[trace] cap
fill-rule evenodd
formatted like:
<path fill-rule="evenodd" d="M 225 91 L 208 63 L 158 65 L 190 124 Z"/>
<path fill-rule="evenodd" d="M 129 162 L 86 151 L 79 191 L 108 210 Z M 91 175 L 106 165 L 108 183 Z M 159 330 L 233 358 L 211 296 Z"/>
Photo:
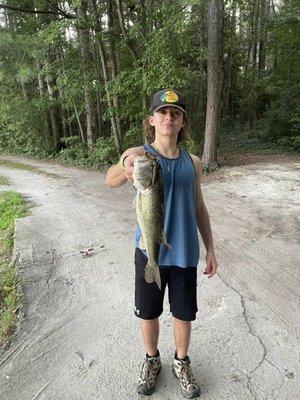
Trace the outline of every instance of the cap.
<path fill-rule="evenodd" d="M 175 90 L 171 89 L 165 89 L 158 92 L 153 96 L 150 108 L 150 112 L 154 112 L 164 107 L 171 106 L 179 109 L 183 111 L 184 112 L 186 112 L 185 108 L 186 108 L 185 100 L 183 95 L 179 92 Z"/>

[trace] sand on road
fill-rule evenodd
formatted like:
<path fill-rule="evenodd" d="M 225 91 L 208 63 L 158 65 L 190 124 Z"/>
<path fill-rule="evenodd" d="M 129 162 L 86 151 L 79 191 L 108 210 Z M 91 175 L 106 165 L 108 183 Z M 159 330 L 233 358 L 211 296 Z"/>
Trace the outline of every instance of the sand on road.
<path fill-rule="evenodd" d="M 18 158 L 18 160 L 38 167 L 54 176 L 0 166 L 0 174 L 9 178 L 13 188 L 23 194 L 34 205 L 30 215 L 16 221 L 14 259 L 23 282 L 24 302 L 22 322 L 9 347 L 1 351 L 0 358 L 0 398 L 7 400 L 57 400 L 114 399 L 131 400 L 140 398 L 135 392 L 138 374 L 144 353 L 138 318 L 133 315 L 134 268 L 133 263 L 133 236 L 136 220 L 132 202 L 134 191 L 131 184 L 115 189 L 105 187 L 105 174 L 82 169 L 61 166 L 54 163 Z M 299 241 L 299 162 L 248 164 L 224 169 L 223 179 L 207 181 L 202 186 L 205 201 L 210 215 L 219 267 L 217 275 L 209 280 L 203 273 L 205 266 L 205 248 L 201 242 L 201 257 L 198 268 L 198 313 L 192 329 L 190 352 L 193 368 L 202 390 L 201 400 L 299 400 L 299 259 L 297 252 Z M 171 371 L 171 363 L 174 350 L 172 331 L 172 320 L 166 296 L 161 323 L 160 340 L 159 344 L 163 365 L 156 392 L 150 398 L 154 400 L 173 400 L 182 399 L 179 386 Z M 81 252 L 91 248 L 91 257 L 83 257 Z"/>

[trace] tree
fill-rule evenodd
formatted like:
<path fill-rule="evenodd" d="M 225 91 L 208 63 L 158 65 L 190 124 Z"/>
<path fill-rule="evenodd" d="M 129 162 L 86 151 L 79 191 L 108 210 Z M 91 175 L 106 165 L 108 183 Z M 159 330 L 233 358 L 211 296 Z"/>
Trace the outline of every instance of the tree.
<path fill-rule="evenodd" d="M 202 158 L 202 162 L 204 170 L 213 170 L 218 168 L 217 163 L 216 150 L 219 131 L 219 118 L 221 94 L 221 31 L 222 33 L 223 4 L 222 0 L 211 0 L 209 4 L 208 33 L 208 44 L 207 89 L 207 107 L 206 118 L 205 137 L 203 154 Z"/>

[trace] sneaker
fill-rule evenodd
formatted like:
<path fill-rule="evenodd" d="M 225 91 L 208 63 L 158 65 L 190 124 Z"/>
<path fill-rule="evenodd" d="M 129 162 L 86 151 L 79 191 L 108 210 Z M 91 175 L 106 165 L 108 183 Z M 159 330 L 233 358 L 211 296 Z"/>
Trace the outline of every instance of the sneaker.
<path fill-rule="evenodd" d="M 157 377 L 161 369 L 161 362 L 159 353 L 158 351 L 158 356 L 154 356 L 152 357 L 146 356 L 142 368 L 139 379 L 138 384 L 137 393 L 145 395 L 151 395 L 154 391 Z"/>
<path fill-rule="evenodd" d="M 177 379 L 179 379 L 181 387 L 181 391 L 184 397 L 189 399 L 194 398 L 200 396 L 201 392 L 199 387 L 192 373 L 190 364 L 190 360 L 188 356 L 183 360 L 176 358 L 176 354 L 175 352 L 172 369 Z"/>

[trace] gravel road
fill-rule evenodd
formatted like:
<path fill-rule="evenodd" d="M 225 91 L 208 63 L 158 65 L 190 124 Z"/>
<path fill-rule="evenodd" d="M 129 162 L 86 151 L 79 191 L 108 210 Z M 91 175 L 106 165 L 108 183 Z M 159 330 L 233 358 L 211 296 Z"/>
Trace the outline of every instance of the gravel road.
<path fill-rule="evenodd" d="M 135 212 L 132 206 L 134 191 L 131 184 L 115 189 L 105 187 L 105 174 L 31 159 L 9 157 L 37 167 L 50 175 L 0 166 L 0 175 L 10 178 L 12 188 L 23 194 L 33 205 L 30 215 L 16 221 L 14 258 L 23 281 L 24 297 L 23 318 L 19 329 L 13 337 L 11 345 L 0 353 L 0 398 L 7 400 L 63 400 L 112 399 L 133 400 L 142 398 L 134 392 L 144 353 L 138 320 L 133 313 L 134 268 L 133 263 L 133 233 L 135 226 Z M 202 389 L 202 400 L 299 400 L 299 272 L 299 222 L 299 162 L 244 165 L 225 169 L 222 179 L 205 182 L 202 186 L 205 201 L 210 215 L 219 267 L 218 274 L 211 279 L 202 274 L 205 267 L 205 249 L 202 243 L 198 277 L 198 316 L 193 324 L 190 351 L 193 369 Z M 162 356 L 163 368 L 152 400 L 173 400 L 182 399 L 177 381 L 170 370 L 174 347 L 171 317 L 166 299 L 164 312 L 161 318 L 160 352 Z M 91 257 L 84 257 L 81 252 L 92 248 Z"/>

